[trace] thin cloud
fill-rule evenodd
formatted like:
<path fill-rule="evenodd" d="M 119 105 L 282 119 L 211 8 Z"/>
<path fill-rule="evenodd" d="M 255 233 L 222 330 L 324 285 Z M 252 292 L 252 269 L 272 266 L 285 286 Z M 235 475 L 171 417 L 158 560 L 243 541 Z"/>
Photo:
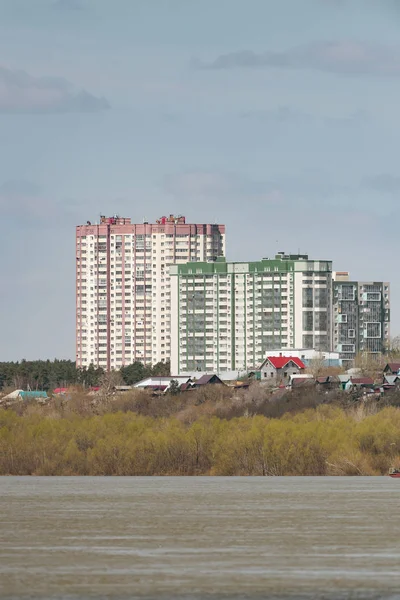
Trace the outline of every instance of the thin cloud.
<path fill-rule="evenodd" d="M 73 112 L 90 113 L 106 110 L 111 107 L 105 98 L 95 96 L 85 90 L 75 90 L 69 82 L 61 78 L 53 77 L 34 77 L 23 71 L 15 71 L 0 66 L 0 113 L 29 113 L 38 114 L 69 113 Z"/>
<path fill-rule="evenodd" d="M 311 114 L 287 106 L 279 106 L 273 108 L 243 111 L 239 116 L 244 119 L 250 119 L 260 121 L 260 122 L 284 124 L 289 123 L 310 123 L 314 120 Z"/>
<path fill-rule="evenodd" d="M 366 42 L 346 41 L 321 41 L 310 44 L 301 45 L 281 52 L 270 51 L 263 53 L 257 53 L 248 50 L 229 53 L 221 55 L 211 62 L 194 61 L 193 66 L 204 69 L 270 68 L 285 69 L 306 69 L 339 74 L 364 76 L 369 75 L 395 77 L 400 76 L 400 48 Z"/>
<path fill-rule="evenodd" d="M 238 116 L 242 119 L 256 121 L 259 123 L 278 125 L 322 125 L 335 128 L 339 127 L 346 128 L 362 127 L 370 122 L 369 114 L 365 110 L 359 109 L 346 115 L 326 116 L 320 116 L 316 114 L 311 114 L 289 106 L 282 105 L 277 107 L 271 108 L 243 111 Z"/>
<path fill-rule="evenodd" d="M 22 179 L 10 179 L 0 184 L 0 210 L 3 218 L 7 220 L 15 221 L 26 226 L 40 226 L 45 227 L 56 219 L 61 218 L 65 221 L 73 218 L 79 209 L 79 203 L 70 199 L 59 200 L 44 190 L 39 185 L 32 181 L 21 178 Z"/>
<path fill-rule="evenodd" d="M 365 186 L 373 190 L 380 192 L 398 194 L 400 191 L 400 176 L 390 174 L 386 173 L 382 173 L 368 178 L 365 181 Z"/>
<path fill-rule="evenodd" d="M 82 10 L 84 9 L 84 6 L 81 0 L 56 0 L 54 3 L 54 8 L 61 10 L 71 11 Z"/>

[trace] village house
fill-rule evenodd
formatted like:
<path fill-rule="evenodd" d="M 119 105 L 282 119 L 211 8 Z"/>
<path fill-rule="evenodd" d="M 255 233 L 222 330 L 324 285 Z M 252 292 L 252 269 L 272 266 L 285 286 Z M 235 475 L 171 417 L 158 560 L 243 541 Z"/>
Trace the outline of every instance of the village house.
<path fill-rule="evenodd" d="M 215 374 L 205 374 L 197 380 L 193 381 L 192 385 L 194 388 L 201 387 L 205 385 L 215 384 L 224 385 L 223 381 Z"/>
<path fill-rule="evenodd" d="M 268 356 L 260 367 L 261 381 L 271 381 L 275 380 L 280 381 L 288 381 L 293 376 L 301 374 L 304 370 L 305 366 L 301 359 L 297 357 L 271 356 Z"/>
<path fill-rule="evenodd" d="M 392 363 L 387 363 L 383 371 L 384 375 L 400 375 L 400 363 L 394 362 Z"/>
<path fill-rule="evenodd" d="M 170 388 L 173 381 L 176 381 L 180 390 L 183 386 L 185 387 L 182 389 L 187 389 L 187 384 L 190 384 L 192 380 L 189 376 L 152 376 L 144 379 L 134 384 L 133 388 L 150 390 L 154 393 L 164 393 Z"/>

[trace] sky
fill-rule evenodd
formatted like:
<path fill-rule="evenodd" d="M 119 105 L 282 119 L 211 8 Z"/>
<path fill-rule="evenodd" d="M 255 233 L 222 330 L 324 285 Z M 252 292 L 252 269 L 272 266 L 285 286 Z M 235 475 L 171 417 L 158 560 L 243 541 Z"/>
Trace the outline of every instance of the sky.
<path fill-rule="evenodd" d="M 393 265 L 400 248 L 396 215 L 400 193 L 400 2 L 394 0 L 132 0 L 0 0 L 0 207 L 1 213 L 0 360 L 73 358 L 75 353 L 75 225 L 97 220 L 100 214 L 119 214 L 140 222 L 172 213 L 185 214 L 189 222 L 218 222 L 227 225 L 227 260 L 255 260 L 273 255 L 278 251 L 308 253 L 311 258 L 332 260 L 334 270 L 349 270 L 353 279 L 391 281 L 392 298 L 392 335 L 400 334 L 400 277 Z"/>

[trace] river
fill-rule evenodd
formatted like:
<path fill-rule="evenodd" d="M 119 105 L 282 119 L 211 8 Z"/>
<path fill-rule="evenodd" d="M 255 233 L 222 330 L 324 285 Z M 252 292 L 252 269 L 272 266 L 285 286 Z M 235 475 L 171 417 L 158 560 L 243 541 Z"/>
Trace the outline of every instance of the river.
<path fill-rule="evenodd" d="M 92 478 L 2 477 L 0 481 L 0 598 L 53 598 L 62 599 L 115 598 L 271 599 L 296 598 L 341 599 L 400 598 L 400 529 L 399 525 L 400 481 L 384 477 L 291 478 L 161 477 Z"/>

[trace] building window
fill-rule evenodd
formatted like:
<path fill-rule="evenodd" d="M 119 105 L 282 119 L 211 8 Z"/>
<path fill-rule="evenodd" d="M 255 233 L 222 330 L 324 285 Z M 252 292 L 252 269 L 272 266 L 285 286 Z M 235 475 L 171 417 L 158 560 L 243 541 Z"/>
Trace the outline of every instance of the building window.
<path fill-rule="evenodd" d="M 316 312 L 315 315 L 315 330 L 320 331 L 326 331 L 327 329 L 327 313 L 325 312 Z"/>
<path fill-rule="evenodd" d="M 303 330 L 306 331 L 313 331 L 313 312 L 311 311 L 304 311 L 303 314 Z"/>
<path fill-rule="evenodd" d="M 303 348 L 308 349 L 312 349 L 313 347 L 313 335 L 308 334 L 304 334 L 303 337 Z"/>
<path fill-rule="evenodd" d="M 304 288 L 302 291 L 303 308 L 313 308 L 313 289 L 311 288 Z"/>
<path fill-rule="evenodd" d="M 315 307 L 320 308 L 327 308 L 327 289 L 323 288 L 316 288 L 315 291 Z"/>

